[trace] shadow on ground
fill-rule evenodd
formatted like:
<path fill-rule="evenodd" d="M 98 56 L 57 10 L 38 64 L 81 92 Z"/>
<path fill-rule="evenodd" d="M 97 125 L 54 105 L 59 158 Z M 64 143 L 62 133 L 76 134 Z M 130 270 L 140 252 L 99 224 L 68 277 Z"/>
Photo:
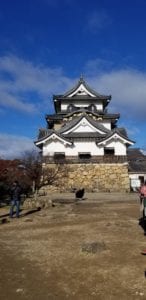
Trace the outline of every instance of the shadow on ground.
<path fill-rule="evenodd" d="M 21 214 L 20 214 L 19 218 L 21 218 L 35 213 L 41 210 L 40 206 L 39 208 L 33 209 L 30 210 L 24 213 L 23 214 L 23 209 L 21 210 L 20 211 Z M 9 222 L 8 221 L 7 217 L 9 217 L 9 213 L 1 215 L 0 216 L 0 224 L 4 224 Z M 15 216 L 15 213 L 13 218 L 17 218 Z"/>

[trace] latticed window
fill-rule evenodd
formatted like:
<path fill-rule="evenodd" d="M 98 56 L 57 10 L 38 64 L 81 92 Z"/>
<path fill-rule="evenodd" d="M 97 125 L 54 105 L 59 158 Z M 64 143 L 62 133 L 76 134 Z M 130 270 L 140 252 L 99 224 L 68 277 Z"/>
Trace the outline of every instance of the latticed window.
<path fill-rule="evenodd" d="M 65 159 L 65 153 L 63 152 L 55 152 L 54 155 L 54 159 L 59 160 Z"/>
<path fill-rule="evenodd" d="M 107 148 L 104 148 L 104 155 L 114 155 L 115 153 L 114 148 L 109 148 L 111 147 Z"/>
<path fill-rule="evenodd" d="M 89 153 L 79 153 L 78 155 L 80 159 L 90 159 L 91 158 L 91 154 Z"/>

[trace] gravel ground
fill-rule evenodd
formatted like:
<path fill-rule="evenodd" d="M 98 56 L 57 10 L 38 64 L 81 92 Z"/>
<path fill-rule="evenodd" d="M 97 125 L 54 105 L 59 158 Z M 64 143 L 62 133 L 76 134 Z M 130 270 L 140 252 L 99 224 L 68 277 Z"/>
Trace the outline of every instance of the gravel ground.
<path fill-rule="evenodd" d="M 61 204 L 57 203 L 52 207 L 46 209 L 30 211 L 22 209 L 20 218 L 10 220 L 8 216 L 9 207 L 0 208 L 0 241 L 1 247 L 0 264 L 1 268 L 0 277 L 0 291 L 1 299 L 6 300 L 28 299 L 31 300 L 63 300 L 67 299 L 82 300 L 98 299 L 99 300 L 146 299 L 146 280 L 145 276 L 146 262 L 146 256 L 141 254 L 142 250 L 146 249 L 146 239 L 143 228 L 139 223 L 141 215 L 139 207 L 139 199 L 137 194 L 101 193 L 96 193 L 92 194 L 85 194 L 84 200 L 74 201 L 74 194 L 54 194 L 51 196 L 54 202 L 60 200 Z"/>

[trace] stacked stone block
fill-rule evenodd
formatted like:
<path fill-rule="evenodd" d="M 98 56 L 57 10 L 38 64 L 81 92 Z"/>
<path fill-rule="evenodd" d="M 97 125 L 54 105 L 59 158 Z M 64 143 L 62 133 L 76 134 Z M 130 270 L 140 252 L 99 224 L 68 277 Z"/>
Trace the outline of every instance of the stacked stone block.
<path fill-rule="evenodd" d="M 75 188 L 79 189 L 85 187 L 86 191 L 93 192 L 130 192 L 130 184 L 128 172 L 128 164 L 95 164 L 91 164 L 67 164 L 66 166 L 67 170 L 67 174 L 58 174 L 57 178 L 51 186 L 46 186 L 45 189 L 49 191 L 51 188 L 53 192 L 54 191 L 58 191 L 62 192 L 74 190 Z M 47 164 L 43 167 L 49 170 L 50 166 L 51 165 Z M 55 169 L 55 164 L 53 166 Z M 51 166 L 52 167 L 52 163 Z"/>

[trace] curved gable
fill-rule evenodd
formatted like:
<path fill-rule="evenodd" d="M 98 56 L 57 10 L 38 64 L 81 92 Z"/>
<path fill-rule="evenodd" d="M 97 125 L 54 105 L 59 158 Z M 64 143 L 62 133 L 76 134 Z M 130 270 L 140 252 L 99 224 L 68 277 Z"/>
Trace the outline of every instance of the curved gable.
<path fill-rule="evenodd" d="M 69 144 L 67 145 L 72 145 L 72 142 L 68 141 L 64 136 L 60 135 L 55 132 L 52 133 L 47 136 L 46 136 L 42 139 L 35 142 L 36 146 L 40 146 L 39 145 L 47 143 L 49 141 L 58 141 L 66 145 Z"/>
<path fill-rule="evenodd" d="M 103 125 L 96 122 L 96 121 L 89 117 L 85 114 L 81 116 L 76 118 L 77 119 L 72 120 L 65 125 L 65 126 L 60 129 L 60 133 L 67 134 L 73 132 L 88 132 L 86 133 L 93 132 L 97 132 L 102 134 L 109 133 L 109 130 L 103 126 Z"/>
<path fill-rule="evenodd" d="M 115 141 L 120 141 L 124 144 L 129 145 L 133 145 L 134 143 L 134 142 L 130 140 L 126 137 L 119 133 L 119 132 L 115 130 L 110 134 L 108 135 L 101 141 L 96 144 L 101 145 L 105 145 L 110 142 Z"/>

